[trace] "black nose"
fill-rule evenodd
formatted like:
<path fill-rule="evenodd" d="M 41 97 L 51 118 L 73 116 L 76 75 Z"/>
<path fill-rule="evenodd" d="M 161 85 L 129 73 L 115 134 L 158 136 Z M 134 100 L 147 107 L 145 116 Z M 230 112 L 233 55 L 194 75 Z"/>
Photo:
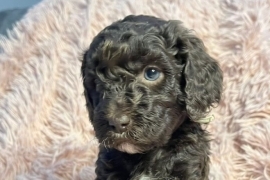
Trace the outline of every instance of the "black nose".
<path fill-rule="evenodd" d="M 121 133 L 126 131 L 128 127 L 130 124 L 130 119 L 126 116 L 125 115 L 123 116 L 117 117 L 109 120 L 109 125 L 113 127 L 116 131 L 117 132 Z"/>

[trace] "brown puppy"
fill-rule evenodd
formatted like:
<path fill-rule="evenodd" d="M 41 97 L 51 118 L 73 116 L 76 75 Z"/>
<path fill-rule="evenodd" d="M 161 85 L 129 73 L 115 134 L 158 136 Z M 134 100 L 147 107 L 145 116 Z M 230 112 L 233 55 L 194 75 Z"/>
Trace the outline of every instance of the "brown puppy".
<path fill-rule="evenodd" d="M 203 43 L 178 21 L 167 21 L 149 16 L 127 16 L 127 17 L 108 26 L 97 35 L 84 55 L 82 67 L 82 72 L 88 111 L 98 139 L 100 143 L 100 151 L 96 171 L 98 180 L 157 179 L 165 179 L 201 180 L 208 179 L 209 167 L 209 144 L 208 135 L 197 121 L 205 116 L 211 107 L 220 100 L 222 88 L 222 73 L 217 62 L 206 53 Z"/>

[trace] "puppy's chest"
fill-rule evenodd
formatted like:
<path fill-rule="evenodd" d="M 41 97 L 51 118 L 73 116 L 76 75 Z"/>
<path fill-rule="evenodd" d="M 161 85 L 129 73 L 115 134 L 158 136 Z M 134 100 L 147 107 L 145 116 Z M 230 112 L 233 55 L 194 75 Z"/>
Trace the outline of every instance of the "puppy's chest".
<path fill-rule="evenodd" d="M 105 153 L 104 153 L 106 160 L 108 166 L 112 168 L 111 170 L 115 172 L 120 175 L 120 177 L 124 179 L 124 177 L 128 178 L 132 172 L 136 169 L 143 160 L 143 155 L 139 154 L 129 154 L 118 151 L 113 149 L 114 150 L 108 151 Z"/>
<path fill-rule="evenodd" d="M 163 162 L 169 159 L 170 159 L 170 155 L 166 152 L 166 154 L 164 150 L 158 149 L 160 150 L 155 150 L 147 153 L 145 154 L 139 154 L 131 155 L 131 154 L 111 152 L 110 156 L 107 156 L 108 160 L 114 168 L 114 170 L 120 173 L 124 176 L 126 175 L 128 177 L 132 176 L 136 174 L 146 173 L 149 174 L 147 172 L 157 171 L 163 168 L 164 164 Z"/>

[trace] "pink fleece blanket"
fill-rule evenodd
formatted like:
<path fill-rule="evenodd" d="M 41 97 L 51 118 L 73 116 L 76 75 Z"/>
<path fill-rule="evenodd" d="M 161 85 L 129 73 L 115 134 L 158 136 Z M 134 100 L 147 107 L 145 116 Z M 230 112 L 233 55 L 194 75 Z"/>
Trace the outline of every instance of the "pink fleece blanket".
<path fill-rule="evenodd" d="M 84 180 L 94 179 L 95 175 L 94 170 L 98 144 L 94 136 L 93 129 L 89 122 L 86 110 L 80 73 L 80 59 L 83 52 L 89 45 L 94 35 L 107 25 L 130 14 L 145 14 L 157 16 L 167 19 L 175 19 L 182 20 L 185 26 L 195 30 L 196 34 L 204 41 L 209 53 L 219 61 L 224 72 L 224 84 L 225 88 L 223 98 L 219 107 L 212 111 L 216 118 L 208 127 L 213 139 L 211 145 L 212 151 L 210 180 L 248 180 L 252 179 L 261 180 L 270 179 L 270 51 L 270 0 L 264 0 L 207 0 L 174 0 L 163 1 L 159 0 L 101 0 L 45 0 L 31 9 L 10 33 L 8 38 L 1 38 L 0 45 L 0 180 L 17 180 L 65 180 L 69 179 Z"/>

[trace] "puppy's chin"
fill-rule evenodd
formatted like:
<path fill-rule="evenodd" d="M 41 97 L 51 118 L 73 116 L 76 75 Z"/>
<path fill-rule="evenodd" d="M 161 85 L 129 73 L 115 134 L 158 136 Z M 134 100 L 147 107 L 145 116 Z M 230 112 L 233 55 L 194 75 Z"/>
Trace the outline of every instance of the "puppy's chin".
<path fill-rule="evenodd" d="M 105 146 L 106 147 L 116 149 L 116 150 L 130 154 L 142 154 L 152 150 L 157 147 L 164 146 L 162 145 L 166 144 L 170 136 L 164 136 L 168 138 L 164 138 L 163 141 L 160 141 L 160 138 L 156 138 L 153 140 L 150 138 L 146 139 L 130 136 L 131 133 L 115 133 L 111 131 L 109 131 L 106 135 L 105 137 L 99 138 L 99 142 Z"/>
<path fill-rule="evenodd" d="M 127 142 L 125 142 L 120 144 L 116 147 L 114 148 L 122 152 L 127 152 L 125 153 L 131 154 L 142 153 L 142 149 L 135 145 Z"/>

